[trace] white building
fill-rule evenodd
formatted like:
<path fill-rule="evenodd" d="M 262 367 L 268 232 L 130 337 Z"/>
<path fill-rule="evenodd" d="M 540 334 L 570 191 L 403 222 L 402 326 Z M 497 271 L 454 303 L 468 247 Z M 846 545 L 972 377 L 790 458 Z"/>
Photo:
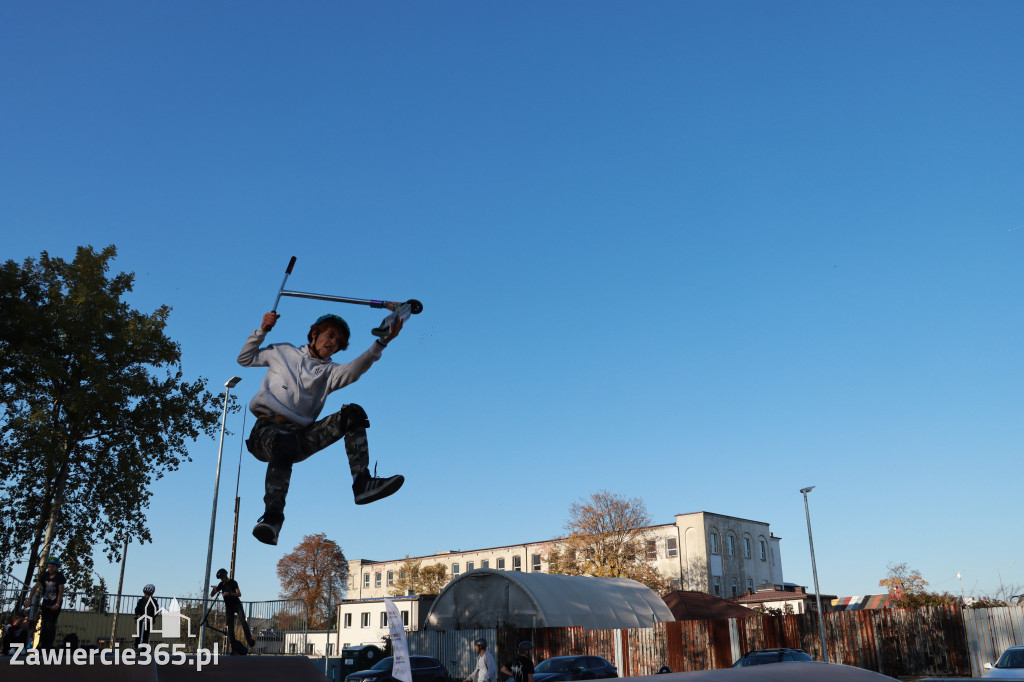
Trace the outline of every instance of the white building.
<path fill-rule="evenodd" d="M 648 527 L 647 558 L 672 584 L 674 589 L 701 591 L 720 597 L 738 596 L 760 584 L 783 584 L 779 538 L 773 535 L 767 523 L 700 511 L 676 516 L 673 523 Z M 409 557 L 424 567 L 440 564 L 446 566 L 449 579 L 480 568 L 529 572 L 547 572 L 549 555 L 558 543 L 556 539 L 483 549 L 442 551 L 433 555 Z M 379 561 L 357 559 L 349 561 L 348 597 L 355 599 L 378 599 L 393 593 L 405 559 Z M 377 642 L 351 640 L 353 644 Z"/>
<path fill-rule="evenodd" d="M 331 642 L 341 644 L 332 650 L 342 651 L 345 647 L 372 644 L 383 648 L 384 637 L 390 634 L 385 606 L 382 598 L 376 598 L 345 600 L 337 604 L 339 626 L 336 637 L 332 637 Z M 392 596 L 390 598 L 400 613 L 406 630 L 411 631 L 422 629 L 427 615 L 434 600 L 434 596 Z"/>

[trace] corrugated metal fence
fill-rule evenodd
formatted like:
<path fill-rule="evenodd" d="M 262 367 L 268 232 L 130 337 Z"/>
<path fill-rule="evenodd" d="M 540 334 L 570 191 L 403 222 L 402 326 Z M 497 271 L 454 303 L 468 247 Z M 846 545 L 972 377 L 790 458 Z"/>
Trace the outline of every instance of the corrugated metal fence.
<path fill-rule="evenodd" d="M 613 663 L 623 677 L 655 674 L 665 664 L 675 672 L 729 667 L 745 651 L 762 648 L 799 647 L 822 661 L 816 613 L 776 616 L 758 614 L 749 618 L 659 623 L 650 628 L 588 631 L 580 627 L 529 629 L 504 628 L 485 630 L 411 632 L 409 638 L 411 653 L 434 656 L 446 663 L 455 678 L 464 679 L 475 665 L 473 641 L 478 638 L 486 639 L 499 665 L 514 656 L 517 642 L 527 638 L 535 643 L 534 661 L 561 655 L 601 655 Z M 958 604 L 910 609 L 886 609 L 827 613 L 825 619 L 829 660 L 893 676 L 982 676 L 984 662 L 994 662 L 1006 647 L 1024 643 L 1024 606 L 983 609 L 962 609 Z"/>

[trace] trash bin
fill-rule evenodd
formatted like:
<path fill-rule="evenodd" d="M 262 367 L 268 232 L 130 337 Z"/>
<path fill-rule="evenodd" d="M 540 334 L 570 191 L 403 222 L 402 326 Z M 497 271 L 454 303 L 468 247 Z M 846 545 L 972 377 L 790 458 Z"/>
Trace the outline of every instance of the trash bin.
<path fill-rule="evenodd" d="M 374 645 L 361 645 L 359 646 L 345 647 L 342 651 L 340 675 L 339 679 L 342 680 L 348 675 L 355 672 L 369 669 L 381 659 L 385 656 L 382 649 Z"/>

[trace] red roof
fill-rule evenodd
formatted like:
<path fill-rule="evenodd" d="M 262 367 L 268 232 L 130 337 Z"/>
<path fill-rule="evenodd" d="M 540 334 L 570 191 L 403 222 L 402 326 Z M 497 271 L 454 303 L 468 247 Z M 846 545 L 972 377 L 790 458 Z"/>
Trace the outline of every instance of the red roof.
<path fill-rule="evenodd" d="M 677 590 L 666 594 L 663 599 L 676 620 L 698 620 L 740 618 L 756 615 L 755 611 L 709 594 L 697 591 L 681 591 Z"/>

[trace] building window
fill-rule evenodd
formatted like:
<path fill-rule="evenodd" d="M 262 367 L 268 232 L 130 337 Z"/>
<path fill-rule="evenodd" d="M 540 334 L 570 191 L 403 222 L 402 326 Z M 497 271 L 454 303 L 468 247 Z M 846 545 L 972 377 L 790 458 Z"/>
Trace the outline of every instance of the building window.
<path fill-rule="evenodd" d="M 727 549 L 729 557 L 735 556 L 735 550 L 734 537 L 731 535 L 727 535 Z"/>
<path fill-rule="evenodd" d="M 364 588 L 369 588 L 370 586 L 370 577 L 369 573 L 365 573 L 364 575 L 364 579 L 363 584 Z"/>
<path fill-rule="evenodd" d="M 306 652 L 308 656 L 310 656 L 314 655 L 314 651 L 315 651 L 313 643 L 307 643 Z"/>
<path fill-rule="evenodd" d="M 710 546 L 710 550 L 712 554 L 719 554 L 718 534 L 716 532 L 712 532 L 709 534 Z"/>
<path fill-rule="evenodd" d="M 394 573 L 392 570 L 388 570 L 390 571 L 387 571 L 387 585 L 391 587 L 394 583 Z"/>
<path fill-rule="evenodd" d="M 537 554 L 532 554 L 532 572 L 541 572 L 541 555 Z"/>
<path fill-rule="evenodd" d="M 649 562 L 657 559 L 657 550 L 656 541 L 651 540 L 646 542 L 646 558 Z"/>
<path fill-rule="evenodd" d="M 352 624 L 352 613 L 344 613 L 344 623 L 343 628 L 350 628 Z"/>
<path fill-rule="evenodd" d="M 382 581 L 382 573 L 378 571 L 378 572 L 375 573 L 375 587 L 381 587 Z"/>
<path fill-rule="evenodd" d="M 370 627 L 370 612 L 361 612 L 361 627 L 366 628 Z"/>
<path fill-rule="evenodd" d="M 488 569 L 489 567 L 489 560 L 482 560 L 481 564 L 481 568 L 484 569 Z"/>
<path fill-rule="evenodd" d="M 759 540 L 761 560 L 766 562 L 767 557 L 766 544 L 763 539 Z"/>
<path fill-rule="evenodd" d="M 388 619 L 387 612 L 381 612 L 380 625 L 381 628 L 385 628 L 388 627 Z"/>
<path fill-rule="evenodd" d="M 738 586 L 736 578 L 731 578 L 731 596 L 738 596 Z"/>
<path fill-rule="evenodd" d="M 721 596 L 721 590 L 720 577 L 716 576 L 713 579 L 713 594 L 716 596 Z"/>
<path fill-rule="evenodd" d="M 457 563 L 453 563 L 452 568 L 453 577 L 457 577 L 460 573 L 460 565 Z"/>
<path fill-rule="evenodd" d="M 474 570 L 475 566 L 475 562 L 471 561 L 468 561 L 466 565 L 466 571 L 469 572 Z"/>
<path fill-rule="evenodd" d="M 497 559 L 497 569 L 500 570 L 505 570 L 505 558 L 502 557 Z"/>
<path fill-rule="evenodd" d="M 289 646 L 289 653 L 293 655 L 297 653 L 297 644 L 295 643 L 290 643 Z"/>
<path fill-rule="evenodd" d="M 404 626 L 408 627 L 409 623 L 409 611 L 404 609 L 401 613 L 402 621 Z"/>
<path fill-rule="evenodd" d="M 669 557 L 674 557 L 678 556 L 678 543 L 677 538 L 668 538 L 666 541 L 666 555 Z"/>
<path fill-rule="evenodd" d="M 334 643 L 328 643 L 328 656 L 334 656 Z"/>
<path fill-rule="evenodd" d="M 405 570 L 400 570 L 399 573 L 399 578 L 402 582 L 406 579 L 406 574 Z"/>
<path fill-rule="evenodd" d="M 512 560 L 512 571 L 521 571 L 521 556 L 514 556 Z"/>
<path fill-rule="evenodd" d="M 753 592 L 753 580 L 748 578 L 746 582 L 747 586 L 747 590 L 751 592 Z"/>
<path fill-rule="evenodd" d="M 744 554 L 744 558 L 749 559 L 751 558 L 751 547 L 749 538 L 743 538 Z"/>

